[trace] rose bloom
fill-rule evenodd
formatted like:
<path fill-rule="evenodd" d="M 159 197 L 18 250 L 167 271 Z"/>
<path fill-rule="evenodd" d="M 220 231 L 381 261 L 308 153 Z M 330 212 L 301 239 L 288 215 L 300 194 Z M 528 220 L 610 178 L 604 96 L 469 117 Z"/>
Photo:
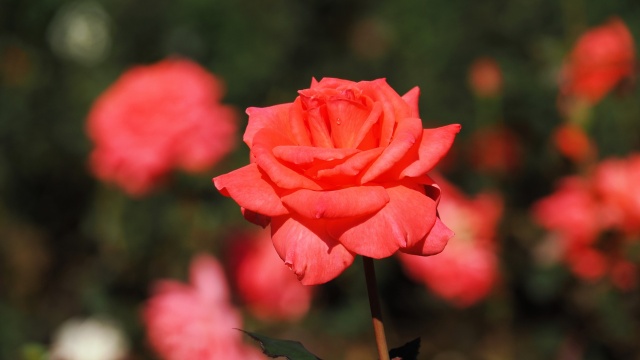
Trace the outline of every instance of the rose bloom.
<path fill-rule="evenodd" d="M 168 59 L 152 65 L 134 67 L 126 72 L 95 101 L 88 116 L 87 131 L 95 146 L 91 154 L 90 163 L 93 174 L 102 181 L 115 183 L 129 194 L 135 196 L 143 195 L 152 189 L 173 169 L 180 169 L 190 172 L 200 172 L 208 169 L 230 151 L 234 143 L 236 113 L 231 108 L 219 104 L 223 91 L 221 82 L 197 64 L 185 59 Z"/>
<path fill-rule="evenodd" d="M 312 295 L 312 288 L 301 284 L 293 273 L 285 266 L 272 245 L 270 234 L 266 229 L 253 233 L 241 234 L 233 241 L 230 254 L 233 278 L 240 296 L 252 314 L 263 321 L 296 321 L 305 316 L 310 307 Z"/>
<path fill-rule="evenodd" d="M 618 18 L 613 18 L 604 24 L 589 30 L 579 38 L 564 64 L 561 74 L 561 85 L 560 89 L 561 95 L 580 99 L 592 105 L 597 103 L 623 79 L 633 75 L 635 64 L 635 53 L 632 35 L 623 21 Z"/>
<path fill-rule="evenodd" d="M 248 108 L 249 122 L 243 138 L 251 150 L 251 164 L 213 179 L 216 187 L 223 195 L 232 197 L 242 208 L 246 219 L 262 225 L 271 224 L 272 241 L 279 255 L 305 285 L 320 284 L 333 279 L 352 263 L 356 254 L 374 258 L 389 257 L 397 251 L 423 255 L 439 254 L 453 233 L 438 219 L 436 208 L 440 191 L 434 182 L 427 174 L 447 152 L 460 128 L 458 124 L 424 130 L 418 114 L 418 87 L 403 96 L 398 95 L 383 79 L 358 82 L 324 77 L 320 82 L 313 81 L 310 88 L 299 91 L 299 96 L 292 102 L 264 108 Z"/>
<path fill-rule="evenodd" d="M 502 73 L 498 64 L 493 58 L 486 57 L 482 57 L 475 60 L 470 67 L 469 72 L 469 85 L 475 94 L 480 97 L 495 97 L 501 95 L 503 80 Z"/>
<path fill-rule="evenodd" d="M 458 307 L 466 307 L 472 305 L 485 298 L 493 288 L 498 278 L 498 261 L 496 253 L 496 228 L 502 214 L 502 200 L 499 195 L 491 193 L 482 193 L 473 198 L 469 198 L 456 188 L 442 179 L 436 179 L 443 190 L 438 210 L 442 219 L 456 233 L 443 252 L 435 256 L 427 258 L 400 253 L 399 259 L 407 275 L 416 281 L 424 284 L 436 294 Z"/>
<path fill-rule="evenodd" d="M 160 281 L 155 285 L 153 295 L 145 305 L 143 311 L 143 318 L 147 331 L 148 340 L 152 348 L 165 360 L 211 360 L 216 359 L 247 360 L 267 359 L 258 350 L 242 343 L 243 333 L 236 329 L 242 328 L 242 321 L 239 313 L 229 302 L 229 292 L 221 265 L 213 258 L 202 254 L 192 261 L 190 269 L 190 285 L 170 280 Z"/>

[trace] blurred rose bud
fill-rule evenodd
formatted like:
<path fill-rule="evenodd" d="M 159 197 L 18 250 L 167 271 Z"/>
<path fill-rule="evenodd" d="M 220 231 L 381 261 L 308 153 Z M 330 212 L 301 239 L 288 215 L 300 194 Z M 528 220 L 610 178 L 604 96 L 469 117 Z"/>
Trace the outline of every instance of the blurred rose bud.
<path fill-rule="evenodd" d="M 577 98 L 592 105 L 596 104 L 609 92 L 624 79 L 633 75 L 635 70 L 635 54 L 633 38 L 629 30 L 623 21 L 618 18 L 613 18 L 606 23 L 587 31 L 578 39 L 569 55 L 565 60 L 561 73 L 560 82 L 560 96 L 571 98 Z"/>
<path fill-rule="evenodd" d="M 576 163 L 582 163 L 594 157 L 596 152 L 595 146 L 588 136 L 580 126 L 573 124 L 567 123 L 561 125 L 554 130 L 553 137 L 553 142 L 557 150 L 564 156 Z"/>
<path fill-rule="evenodd" d="M 475 60 L 470 67 L 469 72 L 469 85 L 475 94 L 480 97 L 496 97 L 501 95 L 503 83 L 502 73 L 498 64 L 494 59 L 487 57 L 482 57 Z"/>

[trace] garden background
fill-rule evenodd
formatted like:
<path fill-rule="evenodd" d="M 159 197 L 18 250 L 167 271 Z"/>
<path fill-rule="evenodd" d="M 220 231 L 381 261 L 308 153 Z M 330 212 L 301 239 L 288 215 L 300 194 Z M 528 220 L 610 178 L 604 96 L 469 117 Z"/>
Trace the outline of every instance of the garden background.
<path fill-rule="evenodd" d="M 442 175 L 469 196 L 486 191 L 499 192 L 504 208 L 496 229 L 497 279 L 490 292 L 469 306 L 457 306 L 406 275 L 396 257 L 375 261 L 389 344 L 396 347 L 418 336 L 422 338 L 420 359 L 449 360 L 476 359 L 640 359 L 640 290 L 636 285 L 620 289 L 605 276 L 591 281 L 575 275 L 563 261 L 548 261 L 549 235 L 532 217 L 532 205 L 553 192 L 559 178 L 583 171 L 581 164 L 561 154 L 552 141 L 555 129 L 567 120 L 559 108 L 559 79 L 563 61 L 581 34 L 618 16 L 628 27 L 637 46 L 640 42 L 640 3 L 634 0 L 490 1 L 439 0 L 351 1 L 237 0 L 34 1 L 0 0 L 0 359 L 37 359 L 50 350 L 62 325 L 70 319 L 108 318 L 127 339 L 127 359 L 158 358 L 148 344 L 140 314 L 156 279 L 187 280 L 189 263 L 195 254 L 208 253 L 219 259 L 231 275 L 228 252 L 234 237 L 260 228 L 244 220 L 236 203 L 215 191 L 210 179 L 249 163 L 249 151 L 241 140 L 248 106 L 263 107 L 293 101 L 299 90 L 309 87 L 312 78 L 335 77 L 357 81 L 383 78 L 401 94 L 420 86 L 420 114 L 426 128 L 460 122 L 463 128 L 442 168 Z M 196 61 L 226 84 L 222 102 L 237 109 L 236 148 L 208 170 L 195 174 L 176 171 L 151 193 L 136 198 L 94 177 L 87 166 L 93 145 L 86 132 L 86 119 L 94 100 L 125 71 L 136 65 L 154 63 L 175 55 Z M 358 260 L 334 281 L 314 287 L 311 309 L 297 321 L 265 321 L 251 314 L 236 291 L 231 274 L 232 303 L 242 312 L 245 329 L 271 336 L 298 340 L 323 359 L 372 359 L 376 357 L 362 269 Z M 598 149 L 597 158 L 624 157 L 640 149 L 640 91 L 631 76 L 589 109 L 587 133 Z M 491 58 L 499 65 L 502 86 L 496 94 L 481 97 L 469 84 L 470 68 L 478 58 Z M 486 150 L 504 162 L 493 168 L 478 166 L 476 156 Z M 509 134 L 505 145 L 487 131 L 497 128 Z M 640 261 L 634 247 L 626 255 L 634 265 Z M 625 189 L 631 198 L 640 196 L 638 186 Z"/>

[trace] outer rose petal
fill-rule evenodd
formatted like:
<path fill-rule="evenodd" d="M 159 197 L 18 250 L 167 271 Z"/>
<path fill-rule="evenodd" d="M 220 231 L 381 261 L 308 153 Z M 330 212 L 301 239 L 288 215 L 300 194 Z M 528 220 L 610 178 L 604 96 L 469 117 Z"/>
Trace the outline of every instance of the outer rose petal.
<path fill-rule="evenodd" d="M 452 145 L 456 135 L 460 130 L 462 125 L 454 124 L 433 129 L 424 129 L 418 152 L 419 159 L 407 167 L 401 174 L 405 176 L 414 177 L 423 175 L 432 169 L 448 152 Z"/>
<path fill-rule="evenodd" d="M 420 91 L 419 87 L 414 87 L 404 95 L 403 94 L 402 98 L 411 108 L 411 115 L 409 116 L 419 118 L 419 99 Z"/>
<path fill-rule="evenodd" d="M 407 248 L 401 249 L 401 251 L 408 254 L 421 255 L 434 255 L 443 251 L 447 244 L 449 239 L 450 239 L 456 234 L 452 231 L 437 217 L 435 223 L 428 234 L 418 242 Z"/>
<path fill-rule="evenodd" d="M 327 218 L 342 218 L 368 215 L 376 212 L 383 208 L 389 201 L 389 197 L 383 186 L 361 186 L 335 190 L 321 191 L 315 191 L 302 189 L 282 197 L 283 203 L 294 212 L 306 218 L 314 219 Z"/>
<path fill-rule="evenodd" d="M 215 177 L 213 180 L 215 186 L 223 195 L 231 197 L 242 207 L 256 213 L 269 216 L 287 215 L 288 211 L 283 205 L 272 184 L 263 175 L 256 164 L 250 164 L 226 174 Z"/>
<path fill-rule="evenodd" d="M 292 104 L 290 103 L 286 103 L 264 108 L 251 107 L 246 110 L 246 112 L 249 116 L 249 120 L 242 140 L 247 144 L 250 149 L 253 145 L 253 140 L 257 132 L 263 129 L 278 129 L 282 131 L 289 129 L 289 110 Z M 290 134 L 285 133 L 285 136 Z"/>
<path fill-rule="evenodd" d="M 269 179 L 282 188 L 289 189 L 305 188 L 310 189 L 319 190 L 322 188 L 313 181 L 281 163 L 273 153 L 273 149 L 279 145 L 293 145 L 290 143 L 282 143 L 287 140 L 281 134 L 274 130 L 270 129 L 261 129 L 254 137 L 253 142 L 254 146 L 251 150 L 257 164 L 269 177 Z"/>
<path fill-rule="evenodd" d="M 391 142 L 385 149 L 381 155 L 362 176 L 361 183 L 366 183 L 373 180 L 380 175 L 394 166 L 419 139 L 423 132 L 421 119 L 416 118 L 408 118 L 399 123 Z"/>
<path fill-rule="evenodd" d="M 425 194 L 423 186 L 415 184 L 397 184 L 387 187 L 390 201 L 384 208 L 365 220 L 351 219 L 327 221 L 327 230 L 332 237 L 336 238 L 348 249 L 356 253 L 373 258 L 383 258 L 391 255 L 401 248 L 412 246 L 419 246 L 430 231 L 436 220 L 436 202 Z"/>
<path fill-rule="evenodd" d="M 343 159 L 358 152 L 358 149 L 328 148 L 322 148 L 307 146 L 277 146 L 273 148 L 273 154 L 280 159 L 295 164 L 308 164 L 312 163 L 316 160 L 330 161 Z"/>
<path fill-rule="evenodd" d="M 275 248 L 279 255 L 294 272 L 303 285 L 313 285 L 327 282 L 335 278 L 353 262 L 355 255 L 334 239 L 329 236 L 324 229 L 324 221 L 307 221 L 303 224 L 297 220 L 287 216 L 280 216 L 272 219 L 272 238 Z"/>

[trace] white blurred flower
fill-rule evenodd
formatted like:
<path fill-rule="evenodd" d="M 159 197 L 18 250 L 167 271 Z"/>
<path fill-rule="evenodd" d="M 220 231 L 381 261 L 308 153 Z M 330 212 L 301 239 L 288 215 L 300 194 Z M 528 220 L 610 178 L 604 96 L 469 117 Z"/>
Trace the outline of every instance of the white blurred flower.
<path fill-rule="evenodd" d="M 71 2 L 60 8 L 50 24 L 47 35 L 51 48 L 59 57 L 71 60 L 88 66 L 97 64 L 107 56 L 111 46 L 111 37 L 110 32 L 111 24 L 109 16 L 99 3 L 91 1 Z"/>
<path fill-rule="evenodd" d="M 50 360 L 119 360 L 124 359 L 128 352 L 128 342 L 120 328 L 110 320 L 95 318 L 89 318 L 87 319 L 71 319 L 62 324 L 55 334 L 50 353 Z"/>

